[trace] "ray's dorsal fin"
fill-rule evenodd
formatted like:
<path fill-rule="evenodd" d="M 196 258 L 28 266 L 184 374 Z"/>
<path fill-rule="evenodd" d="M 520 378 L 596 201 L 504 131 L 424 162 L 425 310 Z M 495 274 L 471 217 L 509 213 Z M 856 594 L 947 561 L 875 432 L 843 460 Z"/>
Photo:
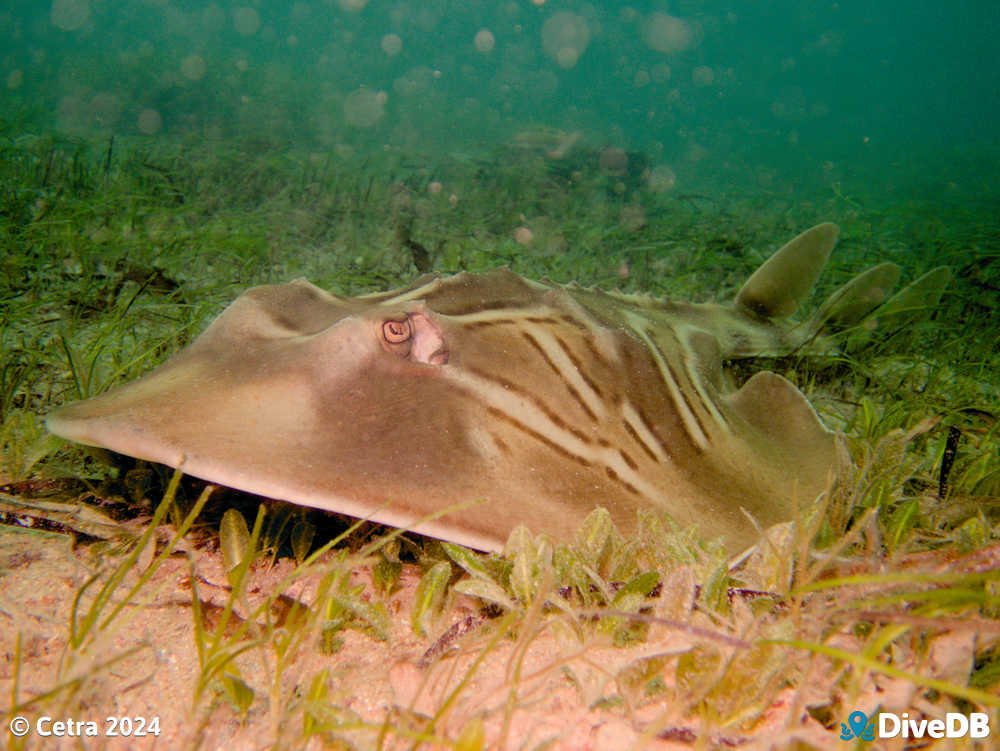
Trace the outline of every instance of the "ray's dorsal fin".
<path fill-rule="evenodd" d="M 878 334 L 909 337 L 914 336 L 919 329 L 917 325 L 930 317 L 936 309 L 953 274 L 951 267 L 941 266 L 929 271 L 899 291 L 883 304 L 875 308 L 859 322 L 842 347 L 849 352 L 860 350 L 869 344 L 873 336 Z"/>
<path fill-rule="evenodd" d="M 803 232 L 784 245 L 753 273 L 740 290 L 735 299 L 736 308 L 754 316 L 768 318 L 784 318 L 792 315 L 811 290 L 823 269 L 839 235 L 839 228 L 834 223 L 823 223 Z"/>
<path fill-rule="evenodd" d="M 929 315 L 938 304 L 953 275 L 951 268 L 947 266 L 940 266 L 929 271 L 902 289 L 877 310 L 876 314 L 882 323 L 891 322 L 891 326 L 900 328 L 909 325 Z"/>
<path fill-rule="evenodd" d="M 855 277 L 832 293 L 819 308 L 814 317 L 816 328 L 828 331 L 838 331 L 857 324 L 886 301 L 890 292 L 898 281 L 901 271 L 900 267 L 892 263 L 882 263 Z"/>
<path fill-rule="evenodd" d="M 937 306 L 952 276 L 952 270 L 946 266 L 936 267 L 909 284 L 890 298 L 890 294 L 902 271 L 894 263 L 883 263 L 864 272 L 839 288 L 827 298 L 812 317 L 808 325 L 811 336 L 848 334 L 842 346 L 847 351 L 857 350 L 865 346 L 876 331 L 887 334 L 900 332 L 929 317 Z"/>

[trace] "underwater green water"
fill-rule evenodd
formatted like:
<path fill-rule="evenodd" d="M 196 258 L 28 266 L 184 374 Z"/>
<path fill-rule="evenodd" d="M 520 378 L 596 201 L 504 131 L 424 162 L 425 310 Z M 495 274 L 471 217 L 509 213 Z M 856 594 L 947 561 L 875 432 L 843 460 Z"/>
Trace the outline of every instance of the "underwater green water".
<path fill-rule="evenodd" d="M 571 0 L 399 0 L 298 0 L 294 2 L 206 2 L 199 0 L 12 0 L 0 12 L 0 116 L 29 130 L 52 129 L 64 135 L 150 139 L 187 136 L 223 141 L 237 139 L 316 149 L 346 158 L 381 150 L 420 160 L 454 154 L 475 155 L 526 132 L 545 139 L 546 153 L 570 150 L 578 143 L 640 155 L 629 168 L 658 190 L 740 189 L 793 192 L 840 184 L 853 195 L 938 197 L 955 201 L 994 195 L 1000 84 L 996 42 L 1000 29 L 1000 11 L 995 3 L 976 1 L 811 2 L 777 1 L 576 2 Z M 612 150 L 605 168 L 618 170 Z"/>

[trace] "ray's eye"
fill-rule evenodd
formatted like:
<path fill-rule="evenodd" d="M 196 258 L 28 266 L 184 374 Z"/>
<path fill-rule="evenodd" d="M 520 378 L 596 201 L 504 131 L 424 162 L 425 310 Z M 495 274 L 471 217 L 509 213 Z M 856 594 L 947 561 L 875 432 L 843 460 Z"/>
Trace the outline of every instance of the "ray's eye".
<path fill-rule="evenodd" d="M 388 344 L 395 345 L 401 344 L 409 340 L 412 335 L 412 331 L 409 318 L 400 321 L 388 320 L 383 323 L 382 330 L 383 337 Z"/>
<path fill-rule="evenodd" d="M 443 365 L 448 363 L 450 355 L 441 328 L 425 311 L 414 311 L 401 320 L 387 319 L 381 323 L 381 344 L 386 351 L 413 362 L 431 365 Z"/>
<path fill-rule="evenodd" d="M 414 342 L 416 333 L 409 316 L 400 320 L 388 319 L 381 324 L 381 336 L 383 348 L 389 352 L 401 357 L 408 358 Z"/>

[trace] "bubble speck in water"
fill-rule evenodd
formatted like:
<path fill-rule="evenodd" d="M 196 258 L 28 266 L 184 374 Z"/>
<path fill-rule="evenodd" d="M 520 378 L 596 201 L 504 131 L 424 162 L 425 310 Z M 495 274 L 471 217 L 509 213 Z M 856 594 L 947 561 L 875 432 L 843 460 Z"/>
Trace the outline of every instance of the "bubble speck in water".
<path fill-rule="evenodd" d="M 579 58 L 579 53 L 576 49 L 569 47 L 564 47 L 559 49 L 555 58 L 558 65 L 565 69 L 569 69 L 575 66 Z"/>
<path fill-rule="evenodd" d="M 394 33 L 390 33 L 383 36 L 381 40 L 381 50 L 388 56 L 393 57 L 399 54 L 402 50 L 403 42 L 400 36 Z"/>
<path fill-rule="evenodd" d="M 387 100 L 386 92 L 378 92 L 362 87 L 349 94 L 344 101 L 344 116 L 347 123 L 351 126 L 365 128 L 375 125 L 382 117 L 384 113 L 384 105 Z"/>
<path fill-rule="evenodd" d="M 203 58 L 197 54 L 192 54 L 185 58 L 181 63 L 181 71 L 184 76 L 190 80 L 195 81 L 199 80 L 204 77 L 207 67 Z"/>
<path fill-rule="evenodd" d="M 676 174 L 669 166 L 663 165 L 657 165 L 651 170 L 648 180 L 648 186 L 651 191 L 658 193 L 666 192 L 674 188 L 676 184 Z"/>
<path fill-rule="evenodd" d="M 141 111 L 137 120 L 137 126 L 140 131 L 145 134 L 150 135 L 157 133 L 162 127 L 162 119 L 157 110 L 148 108 Z"/>
<path fill-rule="evenodd" d="M 50 19 L 53 25 L 64 31 L 73 31 L 82 28 L 89 18 L 89 0 L 54 0 L 51 8 Z"/>
<path fill-rule="evenodd" d="M 122 105 L 120 99 L 112 93 L 108 92 L 100 92 L 91 99 L 89 108 L 92 117 L 95 123 L 102 126 L 113 126 L 120 116 L 122 109 Z"/>
<path fill-rule="evenodd" d="M 412 96 L 422 94 L 429 90 L 433 78 L 432 71 L 426 67 L 420 67 L 411 70 L 394 81 L 393 86 L 394 92 L 402 96 Z"/>
<path fill-rule="evenodd" d="M 574 66 L 587 47 L 590 39 L 590 32 L 585 20 L 581 16 L 565 11 L 561 11 L 554 14 L 545 21 L 542 28 L 542 42 L 545 53 L 561 67 L 568 70 Z"/>
<path fill-rule="evenodd" d="M 693 45 L 695 36 L 689 24 L 682 19 L 660 12 L 655 12 L 649 15 L 644 31 L 644 38 L 647 45 L 654 50 L 662 53 L 671 54 L 682 52 Z"/>
<path fill-rule="evenodd" d="M 248 7 L 240 7 L 233 10 L 233 21 L 235 29 L 240 36 L 253 36 L 259 30 L 261 23 L 259 14 L 255 9 Z"/>
<path fill-rule="evenodd" d="M 481 28 L 476 34 L 474 38 L 474 46 L 477 51 L 484 54 L 491 52 L 494 48 L 495 44 L 495 38 L 492 32 L 485 28 Z"/>
<path fill-rule="evenodd" d="M 713 69 L 708 66 L 696 66 L 692 72 L 692 80 L 695 85 L 703 87 L 710 86 L 714 82 L 715 76 Z"/>

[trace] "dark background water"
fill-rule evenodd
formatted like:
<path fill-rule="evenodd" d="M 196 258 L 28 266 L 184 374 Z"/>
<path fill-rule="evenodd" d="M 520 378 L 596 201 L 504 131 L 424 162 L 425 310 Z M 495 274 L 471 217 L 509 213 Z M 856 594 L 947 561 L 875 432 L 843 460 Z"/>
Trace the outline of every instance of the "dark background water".
<path fill-rule="evenodd" d="M 524 130 L 543 127 L 581 135 L 588 143 L 642 152 L 682 187 L 712 180 L 774 190 L 775 185 L 878 184 L 878 189 L 940 191 L 943 196 L 992 192 L 998 148 L 1000 5 L 983 0 L 802 3 L 794 0 L 634 2 L 435 0 L 299 0 L 295 2 L 204 2 L 200 0 L 8 0 L 0 14 L 0 116 L 74 135 L 158 138 L 191 134 L 208 139 L 257 139 L 350 155 L 378 149 L 411 154 L 477 153 Z"/>

